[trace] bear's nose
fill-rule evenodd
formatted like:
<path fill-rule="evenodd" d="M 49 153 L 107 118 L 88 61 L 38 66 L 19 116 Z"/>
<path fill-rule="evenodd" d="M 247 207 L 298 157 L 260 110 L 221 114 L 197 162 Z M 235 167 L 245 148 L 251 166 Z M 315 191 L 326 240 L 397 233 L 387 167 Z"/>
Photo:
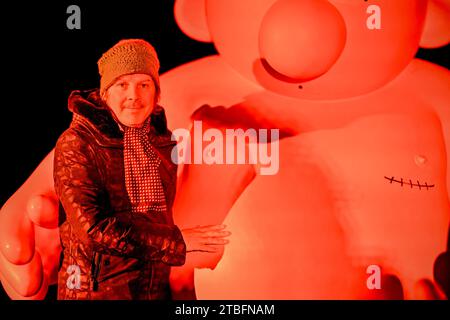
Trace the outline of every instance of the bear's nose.
<path fill-rule="evenodd" d="M 267 64 L 277 72 L 300 82 L 311 80 L 324 74 L 332 67 L 342 53 L 346 40 L 346 28 L 344 20 L 337 8 L 328 1 L 324 0 L 278 0 L 268 11 L 264 17 L 261 26 L 259 36 L 259 48 L 261 57 Z"/>

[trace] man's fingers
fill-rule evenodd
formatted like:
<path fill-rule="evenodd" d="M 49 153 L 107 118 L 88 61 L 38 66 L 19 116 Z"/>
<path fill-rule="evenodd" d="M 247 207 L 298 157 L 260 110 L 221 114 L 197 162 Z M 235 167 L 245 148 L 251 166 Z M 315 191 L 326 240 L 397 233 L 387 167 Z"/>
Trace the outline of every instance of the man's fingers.
<path fill-rule="evenodd" d="M 202 242 L 202 244 L 209 245 L 224 245 L 229 243 L 229 240 L 227 239 L 211 237 L 207 238 Z"/>
<path fill-rule="evenodd" d="M 199 251 L 207 253 L 214 253 L 219 252 L 219 249 L 213 245 L 203 244 L 198 248 L 200 249 Z"/>
<path fill-rule="evenodd" d="M 218 250 L 212 247 L 203 246 L 199 246 L 198 248 L 186 251 L 188 252 L 186 253 L 214 253 L 218 252 Z"/>
<path fill-rule="evenodd" d="M 189 250 L 190 252 L 216 253 L 220 252 L 224 250 L 224 244 L 202 243 L 203 244 L 199 244 L 194 248 L 196 249 Z"/>
<path fill-rule="evenodd" d="M 231 235 L 231 232 L 227 231 L 208 231 L 210 232 L 203 233 L 202 237 L 215 238 L 220 238 L 227 237 Z"/>
<path fill-rule="evenodd" d="M 211 225 L 209 226 L 200 226 L 193 228 L 189 228 L 181 230 L 183 234 L 188 234 L 200 237 L 225 237 L 231 235 L 231 232 L 223 229 L 227 227 L 224 225 Z"/>
<path fill-rule="evenodd" d="M 204 226 L 199 226 L 195 228 L 197 230 L 203 232 L 215 231 L 219 231 L 225 229 L 226 227 L 226 225 L 208 225 Z"/>
<path fill-rule="evenodd" d="M 224 230 L 226 227 L 226 225 L 208 225 L 206 226 L 198 226 L 194 228 L 190 229 L 183 229 L 182 232 L 186 242 L 188 246 L 188 251 L 192 252 L 195 251 L 213 252 L 217 252 L 218 249 L 213 246 L 222 246 L 228 244 L 230 241 L 224 238 L 231 235 L 231 232 Z"/>
<path fill-rule="evenodd" d="M 216 237 L 220 237 L 224 238 L 225 237 L 229 237 L 232 233 L 229 231 L 224 231 L 216 233 Z"/>

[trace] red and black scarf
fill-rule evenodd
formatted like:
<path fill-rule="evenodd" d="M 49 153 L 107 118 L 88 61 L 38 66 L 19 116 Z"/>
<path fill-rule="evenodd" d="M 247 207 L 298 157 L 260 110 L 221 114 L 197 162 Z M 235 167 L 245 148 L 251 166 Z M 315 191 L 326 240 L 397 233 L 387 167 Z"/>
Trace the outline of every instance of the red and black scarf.
<path fill-rule="evenodd" d="M 149 140 L 150 124 L 150 116 L 141 127 L 123 127 L 124 131 L 124 155 L 125 177 L 125 183 L 132 207 L 132 212 L 147 213 L 163 213 L 167 210 L 164 191 L 161 179 L 159 173 L 159 167 L 161 160 L 153 149 Z"/>

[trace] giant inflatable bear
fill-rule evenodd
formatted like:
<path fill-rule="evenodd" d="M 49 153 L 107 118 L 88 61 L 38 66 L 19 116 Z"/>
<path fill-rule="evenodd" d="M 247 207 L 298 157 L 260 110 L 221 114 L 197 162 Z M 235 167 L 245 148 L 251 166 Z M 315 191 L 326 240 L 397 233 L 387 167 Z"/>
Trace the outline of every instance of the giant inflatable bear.
<path fill-rule="evenodd" d="M 414 58 L 418 47 L 437 47 L 449 44 L 450 3 L 444 0 L 372 0 L 177 0 L 174 14 L 181 29 L 196 40 L 214 43 L 218 53 L 170 70 L 161 77 L 162 99 L 171 129 L 184 128 L 194 133 L 193 121 L 201 121 L 203 133 L 210 127 L 224 133 L 228 128 L 280 130 L 278 139 L 248 143 L 246 150 L 257 144 L 279 153 L 276 173 L 267 175 L 261 174 L 264 163 L 228 164 L 186 163 L 180 167 L 178 191 L 174 207 L 175 221 L 180 226 L 225 223 L 233 234 L 222 255 L 205 260 L 202 255 L 191 257 L 183 267 L 172 269 L 171 279 L 174 290 L 195 289 L 198 299 L 394 299 L 445 298 L 448 256 L 446 252 L 450 212 L 449 202 L 450 164 L 450 77 L 447 69 Z M 57 223 L 57 203 L 52 184 L 52 152 L 5 205 L 0 214 L 1 280 L 11 298 L 41 299 L 45 296 L 48 283 L 54 283 L 59 255 Z M 206 149 L 209 141 L 203 141 L 202 147 Z"/>

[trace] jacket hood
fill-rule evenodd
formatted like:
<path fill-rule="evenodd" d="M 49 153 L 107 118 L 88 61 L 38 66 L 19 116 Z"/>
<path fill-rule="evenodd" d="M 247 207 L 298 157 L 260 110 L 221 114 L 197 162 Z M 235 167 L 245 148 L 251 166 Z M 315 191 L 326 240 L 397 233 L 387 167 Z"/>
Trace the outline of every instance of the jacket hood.
<path fill-rule="evenodd" d="M 110 109 L 102 100 L 99 93 L 99 89 L 92 89 L 90 90 L 76 90 L 71 93 L 68 99 L 68 108 L 74 115 L 74 120 L 81 117 L 80 121 L 83 122 L 96 131 L 100 135 L 107 139 L 112 139 L 114 140 L 123 138 L 123 134 Z M 151 131 L 155 136 L 168 136 L 170 140 L 170 132 L 167 127 L 167 121 L 163 107 L 156 105 L 151 114 Z"/>

